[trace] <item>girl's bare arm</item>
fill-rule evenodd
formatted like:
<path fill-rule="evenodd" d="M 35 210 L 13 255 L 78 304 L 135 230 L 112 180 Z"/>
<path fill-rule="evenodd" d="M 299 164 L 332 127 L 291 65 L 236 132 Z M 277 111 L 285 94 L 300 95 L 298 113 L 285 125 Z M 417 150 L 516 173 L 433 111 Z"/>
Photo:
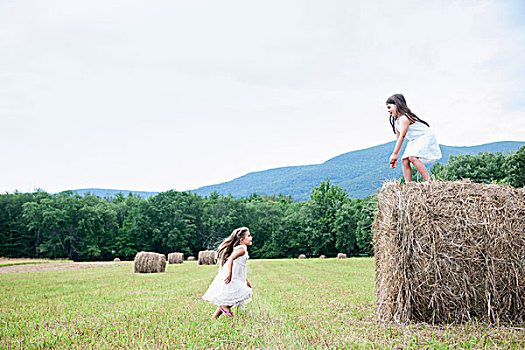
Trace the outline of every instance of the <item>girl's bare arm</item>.
<path fill-rule="evenodd" d="M 404 116 L 399 118 L 400 126 L 400 131 L 396 131 L 397 137 L 397 141 L 393 152 L 390 158 L 390 163 L 392 168 L 393 168 L 397 165 L 397 161 L 399 156 L 399 153 L 410 124 L 410 121 Z"/>
<path fill-rule="evenodd" d="M 227 267 L 229 272 L 227 278 L 225 279 L 225 283 L 227 284 L 231 281 L 232 275 L 232 273 L 233 261 L 240 256 L 244 255 L 245 251 L 245 249 L 241 247 L 241 248 L 234 250 L 234 251 L 230 257 L 228 259 L 226 263 Z"/>

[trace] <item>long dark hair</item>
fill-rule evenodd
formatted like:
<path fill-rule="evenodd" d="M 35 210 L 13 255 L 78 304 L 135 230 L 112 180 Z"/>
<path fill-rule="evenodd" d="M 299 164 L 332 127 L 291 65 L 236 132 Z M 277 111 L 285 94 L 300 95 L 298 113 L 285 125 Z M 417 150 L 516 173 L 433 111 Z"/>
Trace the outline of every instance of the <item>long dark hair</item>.
<path fill-rule="evenodd" d="M 224 240 L 218 247 L 218 257 L 221 261 L 221 267 L 225 263 L 228 258 L 232 254 L 234 247 L 239 246 L 240 239 L 245 238 L 249 230 L 247 227 L 241 227 L 234 230 L 229 237 Z"/>
<path fill-rule="evenodd" d="M 394 94 L 387 99 L 386 104 L 395 104 L 397 109 L 399 116 L 406 115 L 408 119 L 412 122 L 418 121 L 428 126 L 429 128 L 429 124 L 423 120 L 417 117 L 408 107 L 405 99 L 402 94 Z M 395 117 L 390 113 L 390 123 L 392 127 L 394 133 L 396 133 L 395 124 Z"/>

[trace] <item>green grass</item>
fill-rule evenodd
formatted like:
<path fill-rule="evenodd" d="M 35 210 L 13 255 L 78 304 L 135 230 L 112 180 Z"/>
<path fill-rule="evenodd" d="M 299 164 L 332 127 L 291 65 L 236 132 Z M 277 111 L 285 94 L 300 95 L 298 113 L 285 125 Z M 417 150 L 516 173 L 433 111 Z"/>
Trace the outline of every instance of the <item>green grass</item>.
<path fill-rule="evenodd" d="M 195 262 L 186 262 L 181 265 L 169 265 L 165 274 L 132 274 L 132 264 L 61 272 L 0 274 L 0 349 L 7 348 L 53 349 L 120 348 L 170 349 L 185 348 L 214 349 L 250 348 L 271 349 L 425 348 L 432 349 L 525 348 L 524 329 L 475 324 L 453 326 L 409 325 L 405 326 L 381 324 L 374 316 L 374 263 L 372 258 L 352 258 L 344 260 L 329 259 L 295 260 L 250 260 L 248 264 L 248 277 L 254 289 L 253 302 L 247 305 L 245 312 L 234 310 L 236 317 L 233 322 L 225 317 L 215 320 L 209 319 L 216 307 L 200 299 L 217 271 L 216 266 L 200 266 Z"/>

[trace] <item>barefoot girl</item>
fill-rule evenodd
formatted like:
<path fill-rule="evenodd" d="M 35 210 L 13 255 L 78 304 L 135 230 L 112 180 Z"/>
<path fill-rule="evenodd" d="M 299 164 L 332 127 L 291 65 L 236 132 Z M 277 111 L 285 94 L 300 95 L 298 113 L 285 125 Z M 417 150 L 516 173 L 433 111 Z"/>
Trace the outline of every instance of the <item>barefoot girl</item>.
<path fill-rule="evenodd" d="M 412 163 L 422 176 L 426 182 L 431 178 L 424 164 L 427 164 L 439 160 L 442 156 L 440 149 L 433 132 L 430 128 L 428 123 L 418 118 L 407 106 L 404 96 L 400 94 L 395 94 L 388 98 L 386 102 L 387 109 L 390 114 L 390 122 L 394 132 L 397 136 L 397 141 L 393 152 L 390 158 L 390 164 L 391 168 L 395 168 L 397 164 L 401 147 L 405 138 L 407 138 L 408 142 L 402 157 L 402 166 L 405 182 L 412 182 L 412 172 L 411 165 Z"/>
<path fill-rule="evenodd" d="M 218 256 L 220 265 L 218 273 L 202 298 L 219 306 L 213 315 L 216 319 L 223 313 L 232 319 L 233 316 L 232 307 L 237 306 L 244 310 L 245 304 L 251 301 L 252 291 L 251 287 L 247 280 L 246 262 L 249 257 L 248 255 L 247 246 L 252 245 L 252 237 L 248 228 L 242 227 L 234 230 L 231 235 L 222 242 L 218 249 Z"/>

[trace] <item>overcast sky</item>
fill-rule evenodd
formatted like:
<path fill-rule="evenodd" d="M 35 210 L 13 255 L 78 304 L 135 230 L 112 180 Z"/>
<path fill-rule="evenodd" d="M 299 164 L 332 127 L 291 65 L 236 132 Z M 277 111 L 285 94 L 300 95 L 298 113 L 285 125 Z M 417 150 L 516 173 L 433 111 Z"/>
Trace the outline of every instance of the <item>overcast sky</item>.
<path fill-rule="evenodd" d="M 373 0 L 321 1 L 218 1 L 48 0 L 0 0 L 0 191 L 33 191 L 36 187 L 51 192 L 89 187 L 152 191 L 187 190 L 226 181 L 250 172 L 285 166 L 320 163 L 345 152 L 394 141 L 384 100 L 393 93 L 404 93 L 410 108 L 421 118 L 429 122 L 441 144 L 460 146 L 507 140 L 525 141 L 525 2 L 497 0 L 420 1 L 410 0 L 384 1 Z"/>

